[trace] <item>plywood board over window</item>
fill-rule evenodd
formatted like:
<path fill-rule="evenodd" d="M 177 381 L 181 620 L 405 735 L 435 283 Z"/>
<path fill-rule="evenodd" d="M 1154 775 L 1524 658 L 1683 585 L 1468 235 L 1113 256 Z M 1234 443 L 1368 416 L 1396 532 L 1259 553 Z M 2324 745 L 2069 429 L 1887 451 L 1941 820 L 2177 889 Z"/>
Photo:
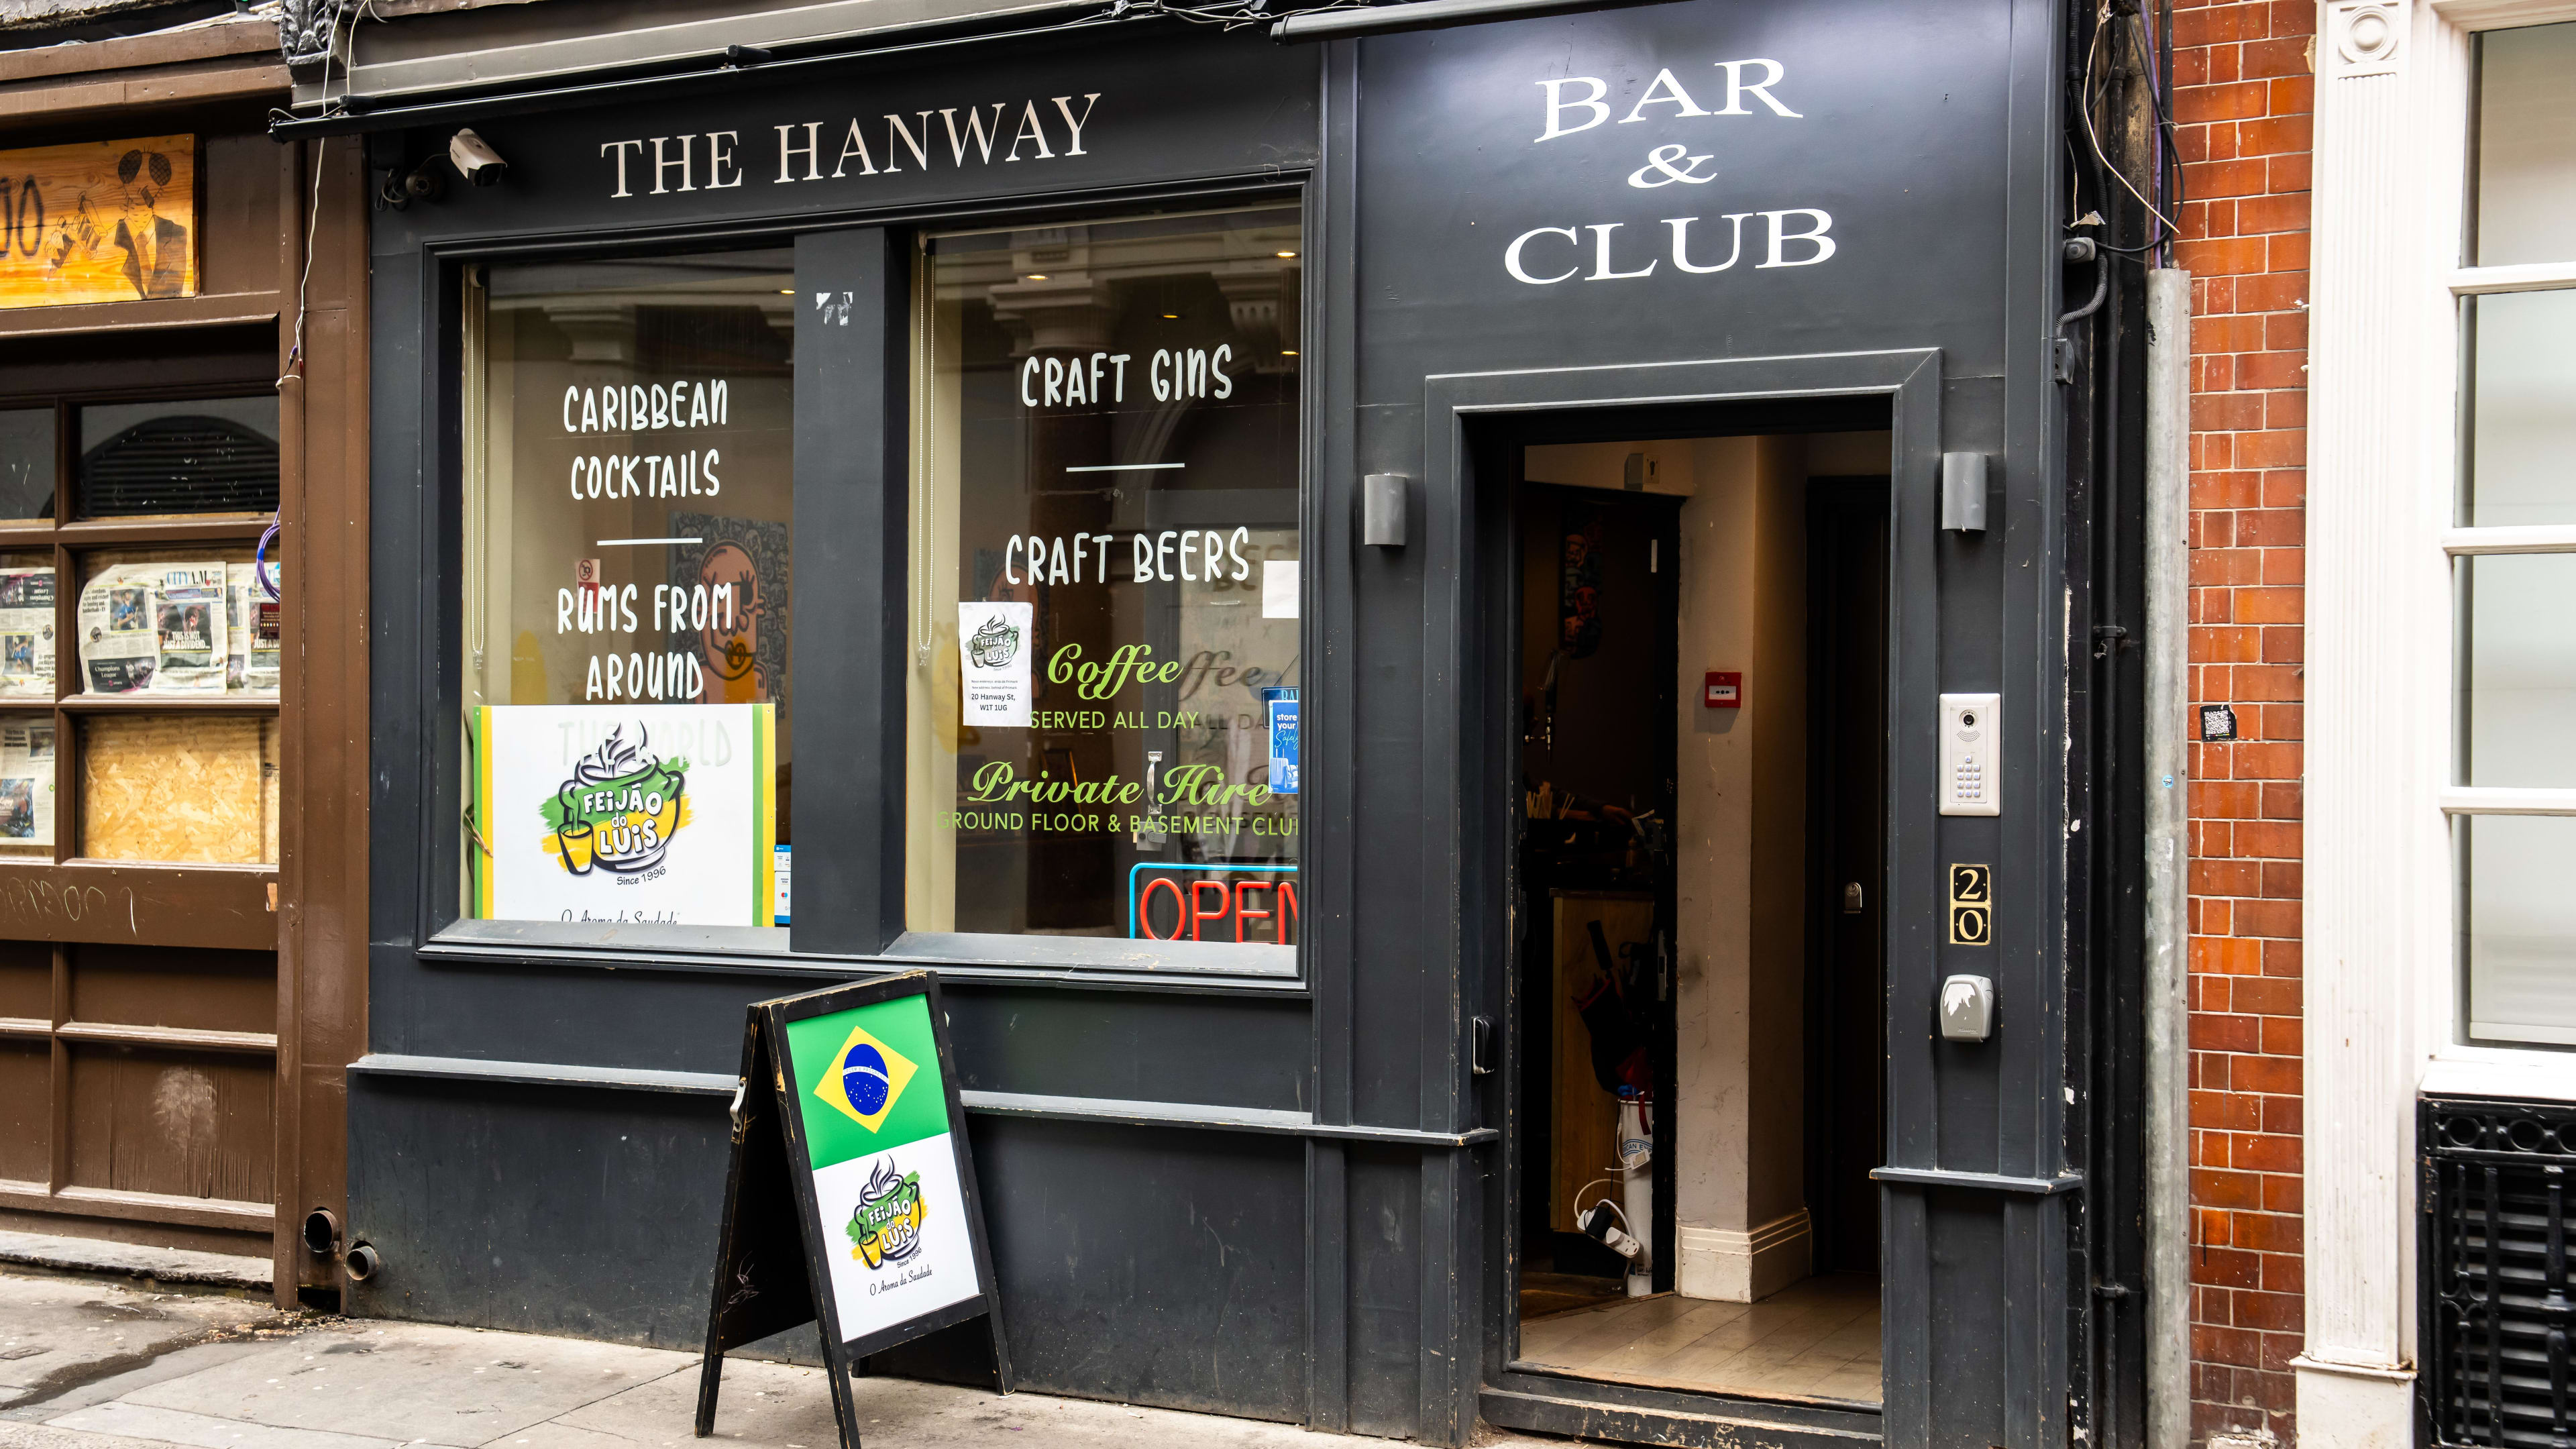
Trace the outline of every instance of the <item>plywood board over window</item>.
<path fill-rule="evenodd" d="M 190 134 L 87 142 L 0 152 L 0 296 L 0 309 L 197 295 L 199 247 L 197 142 Z"/>
<path fill-rule="evenodd" d="M 273 717 L 200 715 L 97 717 L 82 725 L 82 855 L 96 859 L 232 864 L 274 863 L 277 857 L 277 722 Z"/>

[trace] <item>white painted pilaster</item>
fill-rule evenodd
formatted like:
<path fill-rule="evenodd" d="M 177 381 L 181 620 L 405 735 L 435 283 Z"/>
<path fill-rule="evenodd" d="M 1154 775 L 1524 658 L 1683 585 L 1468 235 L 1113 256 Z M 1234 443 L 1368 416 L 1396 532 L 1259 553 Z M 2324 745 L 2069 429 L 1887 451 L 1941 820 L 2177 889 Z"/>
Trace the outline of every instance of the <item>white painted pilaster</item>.
<path fill-rule="evenodd" d="M 2299 1433 L 2305 1443 L 2361 1448 L 2410 1445 L 2413 1339 L 2412 1106 L 2421 1047 L 2411 1036 L 2426 972 L 2449 973 L 2446 833 L 2437 799 L 2445 781 L 2450 610 L 2439 532 L 2449 513 L 2455 340 L 2443 274 L 2457 260 L 2461 158 L 2459 33 L 2415 0 L 2323 0 L 2316 58 L 2307 546 L 2304 885 L 2306 1343 L 2297 1365 Z"/>

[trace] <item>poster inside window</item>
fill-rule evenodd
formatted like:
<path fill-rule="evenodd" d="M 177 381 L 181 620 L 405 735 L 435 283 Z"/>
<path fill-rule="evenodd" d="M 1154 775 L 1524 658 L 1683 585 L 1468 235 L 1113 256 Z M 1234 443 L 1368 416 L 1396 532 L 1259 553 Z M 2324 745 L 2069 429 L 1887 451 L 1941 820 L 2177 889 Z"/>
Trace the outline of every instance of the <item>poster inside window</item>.
<path fill-rule="evenodd" d="M 1293 948 L 1303 929 L 1300 884 L 1300 214 L 1286 207 L 941 235 L 924 241 L 919 282 L 911 569 L 906 922 L 917 933 L 1104 938 L 1210 964 Z"/>
<path fill-rule="evenodd" d="M 0 713 L 0 853 L 50 855 L 55 839 L 53 826 L 56 782 L 56 725 L 51 715 Z"/>
<path fill-rule="evenodd" d="M 783 857 L 789 845 L 793 275 L 789 252 L 761 251 L 612 261 L 494 266 L 471 279 L 468 302 L 465 666 L 467 717 L 464 906 L 469 917 L 596 926 L 746 927 L 784 935 Z"/>
<path fill-rule="evenodd" d="M 54 560 L 48 553 L 0 554 L 0 697 L 51 701 L 56 693 L 56 645 L 57 621 Z"/>

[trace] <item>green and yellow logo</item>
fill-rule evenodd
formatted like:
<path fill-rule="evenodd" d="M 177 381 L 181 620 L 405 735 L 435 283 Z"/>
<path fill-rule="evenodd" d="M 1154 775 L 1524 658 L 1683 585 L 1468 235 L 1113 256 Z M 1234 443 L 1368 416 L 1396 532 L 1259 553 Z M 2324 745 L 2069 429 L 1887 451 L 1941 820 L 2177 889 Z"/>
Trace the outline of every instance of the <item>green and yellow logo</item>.
<path fill-rule="evenodd" d="M 879 1131 L 918 1069 L 912 1061 L 861 1027 L 854 1027 L 812 1091 L 814 1096 L 847 1116 L 873 1134 Z"/>
<path fill-rule="evenodd" d="M 620 723 L 595 750 L 578 761 L 573 774 L 541 808 L 551 834 L 545 845 L 572 875 L 581 876 L 597 869 L 621 876 L 648 873 L 661 863 L 674 837 L 691 819 L 685 799 L 686 759 L 663 760 L 648 752 L 649 733 L 639 724 L 635 741 L 625 741 Z"/>
<path fill-rule="evenodd" d="M 912 1257 L 920 1248 L 922 1230 L 927 1214 L 918 1172 L 896 1176 L 890 1159 L 874 1165 L 845 1231 L 853 1243 L 852 1256 L 874 1270 Z"/>

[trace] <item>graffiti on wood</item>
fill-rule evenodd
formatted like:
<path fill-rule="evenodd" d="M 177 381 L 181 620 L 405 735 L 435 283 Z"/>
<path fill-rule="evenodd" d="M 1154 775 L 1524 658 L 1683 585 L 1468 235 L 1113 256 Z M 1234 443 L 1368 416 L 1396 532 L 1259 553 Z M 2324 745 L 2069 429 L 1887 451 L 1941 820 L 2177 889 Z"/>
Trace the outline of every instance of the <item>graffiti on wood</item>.
<path fill-rule="evenodd" d="M 0 309 L 192 296 L 198 291 L 197 149 L 194 136 L 179 135 L 0 151 Z"/>
<path fill-rule="evenodd" d="M 120 884 L 108 889 L 96 884 L 62 883 L 29 873 L 0 880 L 0 917 L 15 927 L 52 939 L 57 932 L 45 928 L 77 927 L 87 923 L 91 931 L 106 930 L 112 938 L 120 927 L 125 935 L 140 935 L 138 901 L 133 887 Z"/>

